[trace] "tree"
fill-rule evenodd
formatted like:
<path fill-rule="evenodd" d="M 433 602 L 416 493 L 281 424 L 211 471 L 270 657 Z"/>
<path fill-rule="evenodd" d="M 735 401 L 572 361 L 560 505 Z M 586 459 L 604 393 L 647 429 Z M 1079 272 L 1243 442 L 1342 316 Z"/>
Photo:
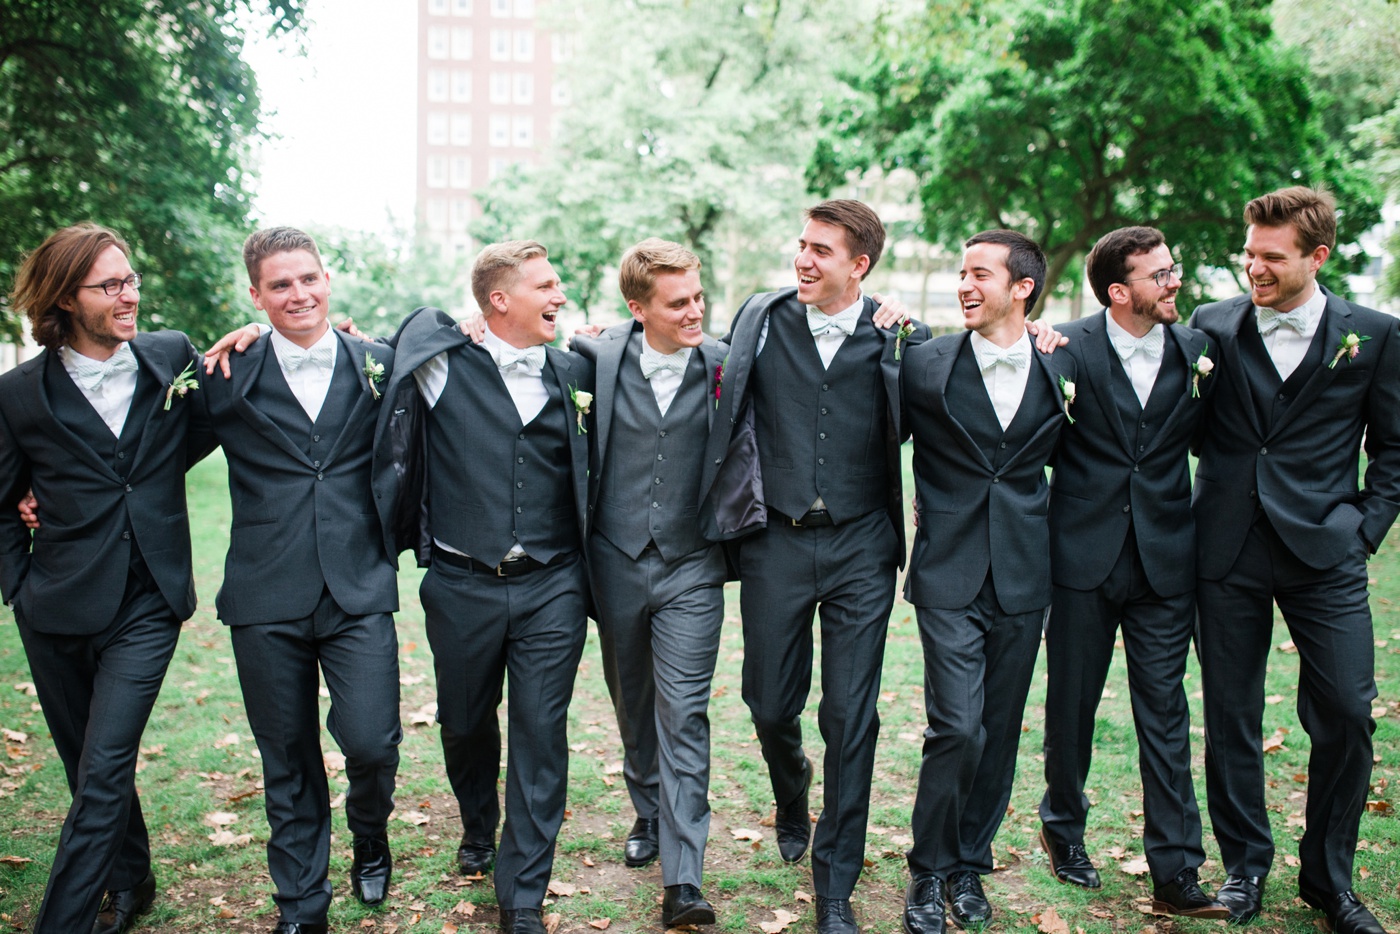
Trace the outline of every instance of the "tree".
<path fill-rule="evenodd" d="M 1118 226 L 1147 223 L 1162 228 L 1193 275 L 1229 265 L 1241 242 L 1241 209 L 1252 196 L 1290 183 L 1325 184 L 1336 193 L 1342 210 L 1340 241 L 1350 243 L 1379 218 L 1375 188 L 1326 133 L 1305 62 L 1271 35 L 1268 4 L 1262 0 L 1136 0 L 1013 0 L 966 11 L 935 4 L 911 19 L 877 31 L 872 63 L 847 75 L 847 93 L 831 103 L 808 175 L 815 188 L 827 189 L 874 166 L 912 171 L 919 178 L 926 237 L 951 248 L 982 226 L 1014 227 L 1038 239 L 1049 258 L 1048 294 L 1097 237 Z M 1328 263 L 1332 286 L 1341 286 L 1345 262 Z M 1199 296 L 1199 280 L 1189 284 L 1183 303 Z"/>
<path fill-rule="evenodd" d="M 335 315 L 353 318 L 358 329 L 375 336 L 385 336 L 394 330 L 405 315 L 418 305 L 431 305 L 455 312 L 465 305 L 465 277 L 452 268 L 435 246 L 403 229 L 395 229 L 387 236 L 334 228 L 313 233 L 327 271 L 331 275 L 332 303 Z"/>
<path fill-rule="evenodd" d="M 133 264 L 144 276 L 142 315 L 146 326 L 180 328 L 198 342 L 219 336 L 244 317 L 246 304 L 233 287 L 238 246 L 248 224 L 246 149 L 258 131 L 259 101 L 254 75 L 241 59 L 244 23 L 252 14 L 269 23 L 270 30 L 285 35 L 298 30 L 303 0 L 0 0 L 0 244 L 0 283 L 9 284 L 22 251 L 36 247 L 53 229 L 87 219 L 115 228 L 134 248 Z M 3 326 L 11 339 L 18 336 L 21 324 L 6 307 Z"/>
<path fill-rule="evenodd" d="M 812 144 L 819 90 L 828 80 L 860 18 L 835 0 L 731 0 L 727 2 L 580 0 L 576 19 L 556 24 L 575 33 L 574 63 L 565 73 L 574 102 L 541 164 L 507 175 L 477 196 L 486 214 L 472 230 L 479 239 L 536 236 L 557 256 L 572 297 L 587 311 L 605 300 L 599 293 L 605 269 L 617 262 L 623 249 L 649 235 L 684 242 L 702 258 L 713 305 L 732 305 L 777 265 L 777 249 L 800 228 L 800 209 L 807 198 L 800 172 Z"/>

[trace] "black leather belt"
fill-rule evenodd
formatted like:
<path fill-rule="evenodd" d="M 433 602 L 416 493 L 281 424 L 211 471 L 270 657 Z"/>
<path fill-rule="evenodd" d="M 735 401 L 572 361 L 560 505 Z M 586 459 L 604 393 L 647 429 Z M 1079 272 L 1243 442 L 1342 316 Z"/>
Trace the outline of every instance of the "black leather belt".
<path fill-rule="evenodd" d="M 799 518 L 793 518 L 780 513 L 787 522 L 795 527 L 803 528 L 830 527 L 835 525 L 827 509 L 812 509 Z"/>
<path fill-rule="evenodd" d="M 455 553 L 434 544 L 432 550 L 432 559 L 454 567 L 479 573 L 491 574 L 498 577 L 513 577 L 546 567 L 546 564 L 526 555 L 506 559 L 495 566 L 488 565 L 468 556 Z"/>

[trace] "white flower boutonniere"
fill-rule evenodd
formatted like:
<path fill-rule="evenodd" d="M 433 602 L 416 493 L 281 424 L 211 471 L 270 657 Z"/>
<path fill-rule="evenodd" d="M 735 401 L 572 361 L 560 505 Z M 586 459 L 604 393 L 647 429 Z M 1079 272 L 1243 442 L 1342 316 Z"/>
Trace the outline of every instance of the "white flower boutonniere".
<path fill-rule="evenodd" d="M 1334 367 L 1344 356 L 1349 363 L 1359 355 L 1362 343 L 1373 339 L 1368 335 L 1360 335 L 1355 331 L 1349 331 L 1340 342 L 1334 356 L 1329 364 L 1329 369 Z"/>
<path fill-rule="evenodd" d="M 1200 380 L 1209 376 L 1214 369 L 1214 362 L 1207 356 L 1208 348 L 1208 343 L 1191 366 L 1193 376 L 1192 381 L 1192 398 L 1199 398 L 1200 394 L 1199 389 Z"/>
<path fill-rule="evenodd" d="M 165 411 L 169 411 L 174 397 L 178 395 L 182 400 L 189 390 L 199 390 L 199 384 L 194 375 L 194 365 L 192 361 L 176 376 L 168 386 L 163 407 Z"/>
<path fill-rule="evenodd" d="M 1060 376 L 1058 381 L 1063 401 L 1063 410 L 1070 424 L 1074 424 L 1075 420 L 1070 413 L 1070 405 L 1075 401 L 1076 391 L 1076 387 L 1074 382 L 1066 379 L 1064 376 Z"/>
<path fill-rule="evenodd" d="M 384 365 L 376 361 L 368 351 L 365 355 L 365 361 L 362 371 L 366 377 L 373 399 L 379 400 L 382 395 L 377 385 L 385 379 Z"/>
<path fill-rule="evenodd" d="M 570 396 L 576 410 L 577 433 L 582 434 L 587 433 L 587 429 L 584 424 L 584 416 L 590 412 L 593 395 L 590 393 L 571 386 L 570 390 Z"/>

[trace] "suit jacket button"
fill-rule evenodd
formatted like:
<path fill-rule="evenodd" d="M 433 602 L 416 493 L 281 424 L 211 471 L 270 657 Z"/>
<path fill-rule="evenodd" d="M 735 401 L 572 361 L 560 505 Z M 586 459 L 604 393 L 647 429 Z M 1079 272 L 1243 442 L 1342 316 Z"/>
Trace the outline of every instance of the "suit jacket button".
<path fill-rule="evenodd" d="M 130 531 L 125 531 L 122 535 L 122 540 L 131 540 L 131 535 Z"/>
<path fill-rule="evenodd" d="M 319 481 L 324 479 L 324 477 L 323 473 L 318 471 L 317 475 L 317 480 Z"/>
<path fill-rule="evenodd" d="M 715 459 L 714 464 L 717 466 L 721 464 L 722 463 L 722 459 Z"/>
<path fill-rule="evenodd" d="M 133 489 L 131 485 L 127 484 L 125 487 L 125 492 L 129 493 L 133 492 Z"/>
<path fill-rule="evenodd" d="M 1130 512 L 1130 505 L 1125 505 L 1122 510 L 1125 514 L 1126 513 Z"/>
<path fill-rule="evenodd" d="M 1140 469 L 1139 465 L 1135 465 L 1133 469 L 1135 473 L 1140 471 Z"/>
<path fill-rule="evenodd" d="M 1267 455 L 1268 452 L 1267 447 L 1263 447 L 1260 452 L 1261 456 L 1263 455 Z"/>
<path fill-rule="evenodd" d="M 999 484 L 999 477 L 994 477 L 992 482 L 995 484 Z"/>

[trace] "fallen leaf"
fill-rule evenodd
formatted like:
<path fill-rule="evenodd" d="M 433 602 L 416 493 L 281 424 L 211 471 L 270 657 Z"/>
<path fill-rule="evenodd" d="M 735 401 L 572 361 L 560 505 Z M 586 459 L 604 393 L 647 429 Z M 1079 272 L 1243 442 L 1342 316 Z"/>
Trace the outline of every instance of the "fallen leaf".
<path fill-rule="evenodd" d="M 605 917 L 597 919 L 588 922 L 589 927 L 599 930 L 606 930 L 610 927 L 611 919 Z"/>
<path fill-rule="evenodd" d="M 556 934 L 562 920 L 560 913 L 545 914 L 542 920 L 547 934 Z"/>
<path fill-rule="evenodd" d="M 575 886 L 571 884 L 557 880 L 551 880 L 548 885 L 547 889 L 547 893 L 558 897 L 566 897 L 574 895 L 576 891 Z"/>
<path fill-rule="evenodd" d="M 1265 697 L 1265 701 L 1267 704 L 1274 705 L 1281 703 L 1284 699 L 1284 695 L 1275 694 L 1273 695 L 1269 695 Z"/>
<path fill-rule="evenodd" d="M 1360 867 L 1358 870 L 1358 876 L 1364 881 L 1370 877 L 1371 873 L 1367 867 Z"/>
<path fill-rule="evenodd" d="M 16 730 L 6 728 L 1 731 L 5 739 L 9 741 L 22 744 L 26 742 L 29 734 Z"/>
<path fill-rule="evenodd" d="M 475 904 L 465 901 L 461 901 L 452 908 L 450 914 L 459 915 L 466 918 L 471 918 L 475 912 Z"/>
<path fill-rule="evenodd" d="M 1366 811 L 1374 813 L 1387 814 L 1392 811 L 1392 806 L 1386 800 L 1375 800 L 1373 801 L 1367 801 L 1365 807 Z"/>
<path fill-rule="evenodd" d="M 589 857 L 584 855 L 582 862 L 585 867 L 593 868 L 597 864 Z"/>
<path fill-rule="evenodd" d="M 436 724 L 436 719 L 437 705 L 435 701 L 431 701 L 421 707 L 409 715 L 409 726 L 426 725 L 430 726 Z"/>
<path fill-rule="evenodd" d="M 1297 652 L 1297 648 L 1292 640 L 1287 640 L 1277 646 L 1278 651 L 1287 654 L 1294 654 Z"/>
<path fill-rule="evenodd" d="M 240 834 L 236 835 L 226 829 L 221 829 L 207 836 L 212 845 L 223 847 L 245 846 L 251 842 L 252 838 L 251 834 Z"/>
<path fill-rule="evenodd" d="M 1288 731 L 1286 728 L 1279 728 L 1269 737 L 1263 740 L 1262 749 L 1264 753 L 1271 753 L 1286 748 L 1284 744 L 1284 738 Z"/>
<path fill-rule="evenodd" d="M 235 745 L 241 742 L 240 737 L 235 733 L 229 733 L 214 743 L 214 748 L 224 748 L 231 745 Z"/>
<path fill-rule="evenodd" d="M 773 909 L 774 920 L 760 923 L 759 927 L 766 934 L 779 934 L 783 931 L 792 923 L 797 920 L 798 916 L 783 909 Z"/>
<path fill-rule="evenodd" d="M 1068 934 L 1069 930 L 1068 925 L 1058 914 L 1054 906 L 1046 908 L 1038 917 L 1038 921 L 1035 917 L 1031 920 L 1037 921 L 1038 930 L 1045 934 Z"/>
<path fill-rule="evenodd" d="M 1121 863 L 1119 867 L 1121 871 L 1127 874 L 1136 876 L 1145 874 L 1149 872 L 1149 867 L 1144 857 L 1135 857 Z"/>
<path fill-rule="evenodd" d="M 14 685 L 13 689 L 27 696 L 37 696 L 37 691 L 35 685 L 31 682 L 22 682 Z"/>
<path fill-rule="evenodd" d="M 1284 859 L 1285 865 L 1297 868 L 1300 864 L 1300 858 L 1291 854 L 1285 854 Z"/>
<path fill-rule="evenodd" d="M 327 774 L 333 776 L 344 770 L 346 765 L 346 759 L 344 755 L 338 751 L 323 752 L 323 763 Z"/>
<path fill-rule="evenodd" d="M 794 894 L 795 900 L 810 904 L 814 902 L 814 898 L 812 894 L 806 892 L 798 889 Z"/>
<path fill-rule="evenodd" d="M 760 831 L 746 828 L 738 828 L 731 831 L 732 835 L 736 840 L 745 841 L 760 841 L 765 838 Z"/>
<path fill-rule="evenodd" d="M 457 934 L 459 926 L 449 921 L 445 922 L 439 934 Z"/>
<path fill-rule="evenodd" d="M 1373 718 L 1382 718 L 1388 715 L 1388 708 L 1384 705 L 1378 705 L 1373 707 L 1371 713 Z"/>
<path fill-rule="evenodd" d="M 418 826 L 427 825 L 430 821 L 430 817 L 417 810 L 411 810 L 406 812 L 396 812 L 394 816 L 398 820 Z"/>
<path fill-rule="evenodd" d="M 230 812 L 212 812 L 204 815 L 204 823 L 214 827 L 226 827 L 234 823 L 238 820 L 238 815 Z"/>
<path fill-rule="evenodd" d="M 19 867 L 34 861 L 30 858 L 11 855 L 5 856 L 0 856 L 0 865 L 11 867 Z"/>

